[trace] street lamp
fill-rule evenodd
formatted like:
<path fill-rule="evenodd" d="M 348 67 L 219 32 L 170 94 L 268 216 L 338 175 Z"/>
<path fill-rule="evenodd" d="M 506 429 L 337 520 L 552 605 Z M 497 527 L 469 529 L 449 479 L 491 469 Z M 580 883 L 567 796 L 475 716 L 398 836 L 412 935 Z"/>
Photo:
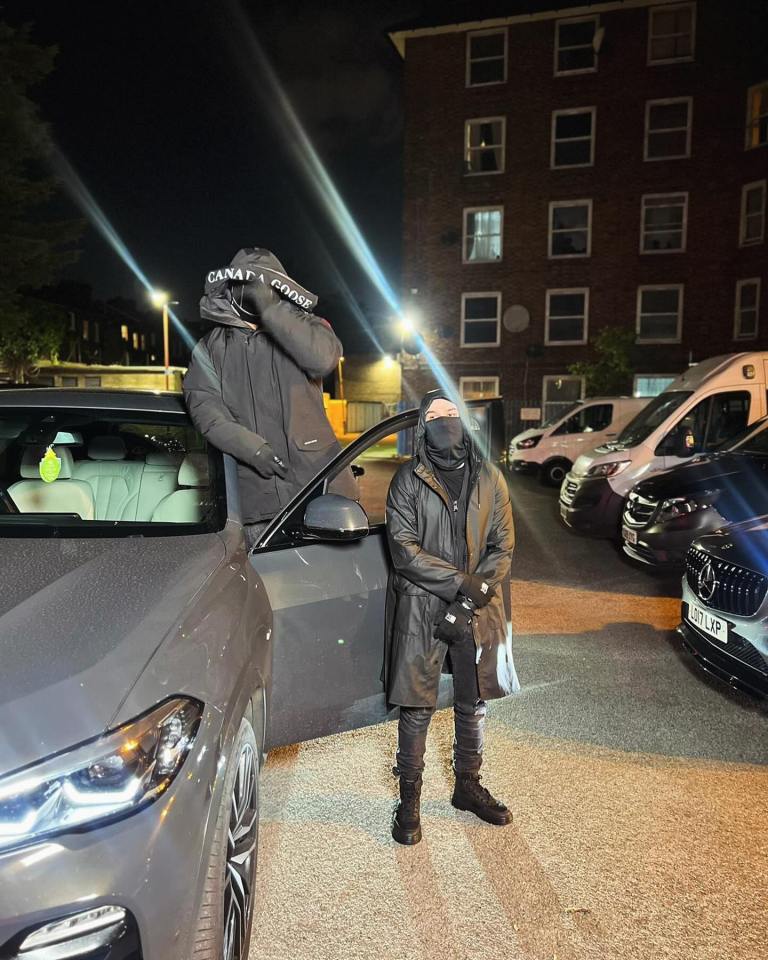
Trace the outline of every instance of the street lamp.
<path fill-rule="evenodd" d="M 168 308 L 171 305 L 178 305 L 179 301 L 171 301 L 168 293 L 158 290 L 153 290 L 150 294 L 150 299 L 155 308 L 162 309 L 163 331 L 164 357 L 165 389 L 166 391 L 170 390 L 170 368 L 169 335 Z"/>

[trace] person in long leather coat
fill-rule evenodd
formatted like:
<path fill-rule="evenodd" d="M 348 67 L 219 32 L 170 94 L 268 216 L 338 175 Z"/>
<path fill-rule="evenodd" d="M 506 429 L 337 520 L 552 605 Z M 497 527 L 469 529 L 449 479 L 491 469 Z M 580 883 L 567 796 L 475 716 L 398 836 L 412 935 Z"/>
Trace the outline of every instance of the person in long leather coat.
<path fill-rule="evenodd" d="M 452 763 L 456 779 L 451 804 L 495 825 L 510 824 L 513 814 L 480 783 L 486 701 L 513 693 L 520 688 L 512 659 L 511 634 L 504 600 L 509 598 L 509 580 L 514 541 L 514 526 L 507 484 L 499 469 L 483 457 L 467 426 L 466 410 L 460 417 L 461 401 L 438 389 L 423 397 L 417 429 L 415 456 L 397 470 L 389 488 L 386 511 L 388 540 L 392 564 L 387 600 L 385 681 L 388 703 L 400 706 L 395 774 L 399 777 L 400 799 L 392 825 L 393 838 L 408 845 L 421 840 L 420 799 L 427 732 L 436 704 L 441 673 L 446 664 L 453 674 L 455 735 Z"/>

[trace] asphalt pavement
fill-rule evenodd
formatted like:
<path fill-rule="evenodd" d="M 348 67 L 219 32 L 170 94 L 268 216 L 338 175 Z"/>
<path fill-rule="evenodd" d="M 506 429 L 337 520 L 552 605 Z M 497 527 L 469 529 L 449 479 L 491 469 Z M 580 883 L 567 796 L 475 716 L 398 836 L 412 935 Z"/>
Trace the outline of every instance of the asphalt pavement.
<path fill-rule="evenodd" d="M 388 833 L 397 784 L 389 771 L 397 739 L 394 722 L 273 752 L 263 769 L 259 874 L 252 960 L 470 960 L 658 960 L 765 960 L 768 913 L 768 709 L 702 675 L 682 652 L 673 632 L 679 618 L 679 577 L 652 575 L 626 561 L 610 543 L 579 538 L 560 527 L 555 494 L 530 478 L 514 478 L 511 485 L 518 539 L 513 571 L 515 658 L 523 692 L 490 705 L 484 773 L 486 784 L 515 811 L 515 823 L 506 829 L 488 826 L 450 806 L 452 718 L 449 710 L 437 713 L 430 732 L 422 807 L 424 840 L 414 848 L 398 847 Z"/>

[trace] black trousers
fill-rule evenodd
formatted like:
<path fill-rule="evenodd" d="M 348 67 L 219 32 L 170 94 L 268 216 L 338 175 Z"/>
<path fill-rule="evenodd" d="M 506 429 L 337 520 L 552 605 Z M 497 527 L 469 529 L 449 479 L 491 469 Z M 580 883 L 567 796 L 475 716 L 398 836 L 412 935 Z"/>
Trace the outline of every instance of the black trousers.
<path fill-rule="evenodd" d="M 475 643 L 471 633 L 463 640 L 450 646 L 448 651 L 454 686 L 454 718 L 455 732 L 453 748 L 453 766 L 456 773 L 477 773 L 481 767 L 486 704 L 480 697 L 477 680 Z M 428 729 L 435 708 L 401 707 L 398 728 L 398 742 L 395 772 L 407 779 L 417 779 L 424 770 L 424 758 Z"/>

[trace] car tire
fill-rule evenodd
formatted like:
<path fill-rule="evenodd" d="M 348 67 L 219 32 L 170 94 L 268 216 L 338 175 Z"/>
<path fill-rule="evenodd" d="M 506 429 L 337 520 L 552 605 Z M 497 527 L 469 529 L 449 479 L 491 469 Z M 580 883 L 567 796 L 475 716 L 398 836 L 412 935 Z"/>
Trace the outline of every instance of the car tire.
<path fill-rule="evenodd" d="M 571 463 L 565 459 L 549 460 L 541 466 L 539 477 L 540 481 L 544 486 L 559 487 L 571 467 Z"/>
<path fill-rule="evenodd" d="M 259 751 L 251 723 L 244 717 L 233 745 L 220 799 L 214 836 L 206 869 L 203 892 L 196 927 L 192 954 L 196 960 L 247 960 L 252 927 L 258 844 L 259 804 Z"/>

